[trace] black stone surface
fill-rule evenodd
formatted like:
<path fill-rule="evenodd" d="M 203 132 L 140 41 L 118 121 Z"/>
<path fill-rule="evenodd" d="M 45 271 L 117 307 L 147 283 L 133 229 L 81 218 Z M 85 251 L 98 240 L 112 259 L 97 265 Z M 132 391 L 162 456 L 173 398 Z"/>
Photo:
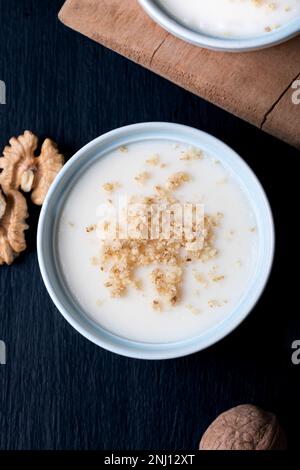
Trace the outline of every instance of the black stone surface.
<path fill-rule="evenodd" d="M 7 89 L 7 105 L 0 105 L 0 144 L 2 149 L 9 137 L 30 129 L 42 138 L 48 136 L 57 141 L 61 150 L 69 157 L 88 141 L 109 130 L 129 123 L 157 120 L 183 123 L 209 132 L 223 140 L 240 153 L 255 171 L 265 187 L 274 211 L 277 235 L 276 259 L 272 275 L 263 296 L 248 319 L 231 335 L 206 351 L 181 359 L 158 362 L 147 362 L 119 357 L 103 350 L 89 342 L 72 329 L 54 307 L 42 282 L 37 261 L 35 238 L 39 209 L 31 210 L 30 229 L 27 234 L 29 248 L 12 267 L 0 267 L 0 337 L 7 345 L 7 364 L 0 366 L 0 449 L 194 449 L 207 426 L 221 411 L 241 403 L 253 403 L 275 412 L 288 434 L 290 447 L 297 449 L 300 417 L 299 397 L 300 389 L 300 368 L 291 363 L 291 342 L 300 337 L 299 304 L 299 245 L 298 226 L 299 152 L 230 115 L 63 26 L 56 17 L 63 0 L 0 0 L 0 79 L 5 81 Z"/>

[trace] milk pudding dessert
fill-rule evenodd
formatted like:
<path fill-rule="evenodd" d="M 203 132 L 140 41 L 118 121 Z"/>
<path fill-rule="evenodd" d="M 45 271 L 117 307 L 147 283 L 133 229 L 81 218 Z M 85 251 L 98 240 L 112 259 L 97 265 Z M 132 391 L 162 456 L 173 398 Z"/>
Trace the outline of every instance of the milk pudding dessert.
<path fill-rule="evenodd" d="M 249 198 L 232 171 L 216 158 L 197 148 L 181 143 L 154 139 L 133 143 L 110 152 L 96 161 L 78 177 L 65 199 L 59 215 L 57 230 L 57 257 L 66 287 L 87 316 L 107 330 L 121 337 L 142 342 L 158 343 L 178 341 L 197 336 L 221 322 L 232 313 L 246 292 L 256 271 L 259 243 L 255 216 Z"/>
<path fill-rule="evenodd" d="M 203 33 L 215 36 L 244 37 L 258 36 L 272 31 L 286 24 L 296 18 L 300 18 L 300 0 L 211 0 L 207 1 L 203 0 L 157 0 L 159 5 L 172 16 L 180 22 L 193 29 Z"/>

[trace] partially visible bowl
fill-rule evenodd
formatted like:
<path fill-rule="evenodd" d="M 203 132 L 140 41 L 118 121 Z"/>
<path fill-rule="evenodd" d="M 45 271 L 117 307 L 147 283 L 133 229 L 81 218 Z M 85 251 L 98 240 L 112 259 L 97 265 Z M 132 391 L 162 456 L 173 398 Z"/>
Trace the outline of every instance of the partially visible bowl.
<path fill-rule="evenodd" d="M 300 33 L 300 18 L 297 18 L 285 25 L 266 34 L 254 37 L 238 38 L 233 38 L 214 36 L 199 32 L 190 28 L 177 20 L 173 17 L 158 4 L 156 0 L 138 0 L 140 4 L 151 18 L 163 28 L 174 35 L 187 42 L 203 48 L 221 51 L 234 52 L 241 52 L 252 51 L 277 45 L 290 39 Z"/>
<path fill-rule="evenodd" d="M 108 350 L 125 356 L 146 359 L 165 359 L 183 356 L 203 349 L 215 343 L 227 335 L 243 321 L 255 305 L 261 294 L 268 279 L 272 264 L 274 252 L 274 229 L 272 216 L 269 204 L 263 189 L 253 172 L 242 159 L 233 150 L 217 139 L 201 131 L 186 126 L 170 123 L 140 123 L 117 129 L 97 138 L 78 151 L 67 163 L 54 181 L 44 203 L 39 221 L 37 242 L 39 264 L 45 285 L 55 305 L 69 323 L 80 333 L 94 343 Z M 246 194 L 255 215 L 259 239 L 257 259 L 253 276 L 239 302 L 228 317 L 203 333 L 186 340 L 164 343 L 150 343 L 126 339 L 110 332 L 92 320 L 74 298 L 64 281 L 60 266 L 57 245 L 57 227 L 62 207 L 74 182 L 92 165 L 110 151 L 137 142 L 150 140 L 157 139 L 184 143 L 194 147 L 199 147 L 217 159 L 233 172 Z"/>

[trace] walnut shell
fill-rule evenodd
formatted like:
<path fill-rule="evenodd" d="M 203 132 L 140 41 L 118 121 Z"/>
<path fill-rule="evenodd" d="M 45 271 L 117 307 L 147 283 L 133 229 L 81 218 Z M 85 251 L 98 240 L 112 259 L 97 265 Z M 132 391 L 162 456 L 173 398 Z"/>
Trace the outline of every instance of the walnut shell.
<path fill-rule="evenodd" d="M 286 449 L 286 439 L 275 415 L 252 405 L 247 404 L 238 406 L 227 411 L 218 416 L 209 427 L 204 434 L 200 442 L 199 449 L 202 450 L 261 450 Z"/>

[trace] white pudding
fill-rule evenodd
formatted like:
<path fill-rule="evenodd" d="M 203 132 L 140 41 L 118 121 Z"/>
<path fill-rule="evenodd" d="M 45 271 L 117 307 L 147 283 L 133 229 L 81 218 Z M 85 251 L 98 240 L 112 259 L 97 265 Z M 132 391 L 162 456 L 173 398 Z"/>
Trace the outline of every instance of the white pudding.
<path fill-rule="evenodd" d="M 203 33 L 217 36 L 238 37 L 245 37 L 258 36 L 272 31 L 298 17 L 300 18 L 300 0 L 211 0 L 207 1 L 201 0 L 158 0 L 158 3 L 168 12 L 180 22 L 191 28 Z"/>
<path fill-rule="evenodd" d="M 58 224 L 57 241 L 59 263 L 68 289 L 86 314 L 108 331 L 131 340 L 155 343 L 176 341 L 197 336 L 221 322 L 232 313 L 247 290 L 256 270 L 258 250 L 258 236 L 255 217 L 247 195 L 232 172 L 220 162 L 206 153 L 174 142 L 155 140 L 148 140 L 115 150 L 101 158 L 86 170 L 75 183 L 67 196 L 61 211 Z M 142 263 L 142 255 L 138 251 L 133 267 L 134 281 L 125 286 L 118 284 L 115 290 L 109 281 L 112 268 L 103 267 L 103 250 L 107 242 L 99 239 L 99 210 L 105 203 L 117 207 L 120 197 L 149 197 L 155 193 L 154 187 L 166 188 L 182 204 L 189 202 L 203 205 L 205 215 L 212 223 L 207 249 L 209 256 L 189 257 L 182 247 L 176 254 L 180 260 L 181 279 L 176 288 L 176 297 L 164 296 L 163 288 L 153 281 L 153 271 L 167 268 L 152 260 L 148 263 Z M 116 249 L 113 254 L 119 255 Z"/>

